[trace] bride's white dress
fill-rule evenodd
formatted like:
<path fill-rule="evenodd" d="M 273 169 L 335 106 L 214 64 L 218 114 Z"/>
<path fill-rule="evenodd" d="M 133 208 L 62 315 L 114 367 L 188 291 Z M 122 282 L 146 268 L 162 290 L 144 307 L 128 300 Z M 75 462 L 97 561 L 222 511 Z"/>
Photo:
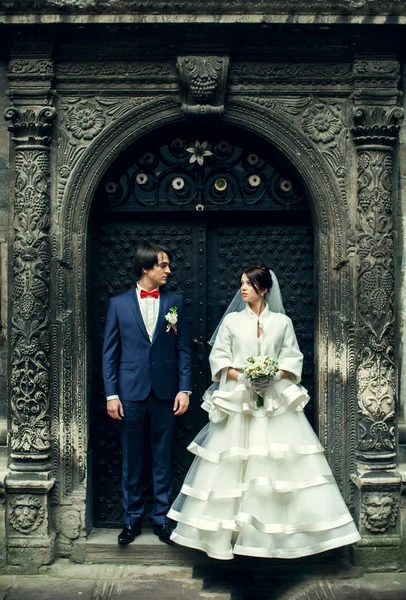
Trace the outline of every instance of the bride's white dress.
<path fill-rule="evenodd" d="M 180 493 L 167 516 L 179 522 L 171 537 L 178 544 L 205 551 L 210 557 L 227 560 L 237 554 L 260 557 L 295 558 L 327 550 L 358 541 L 360 537 L 333 477 L 318 439 L 304 415 L 303 409 L 309 398 L 305 389 L 299 385 L 303 358 L 298 347 L 292 324 L 286 315 L 270 312 L 267 307 L 260 316 L 260 324 L 263 334 L 258 339 L 258 317 L 247 307 L 242 312 L 226 315 L 218 334 L 209 359 L 214 380 L 219 382 L 215 390 L 209 390 L 204 397 L 203 408 L 208 411 L 210 420 L 188 448 L 196 457 L 187 475 Z M 294 381 L 284 379 L 270 384 L 264 395 L 264 407 L 256 408 L 256 396 L 243 385 L 225 378 L 228 367 L 242 368 L 248 355 L 267 355 L 278 360 L 280 368 L 291 372 L 295 377 Z"/>

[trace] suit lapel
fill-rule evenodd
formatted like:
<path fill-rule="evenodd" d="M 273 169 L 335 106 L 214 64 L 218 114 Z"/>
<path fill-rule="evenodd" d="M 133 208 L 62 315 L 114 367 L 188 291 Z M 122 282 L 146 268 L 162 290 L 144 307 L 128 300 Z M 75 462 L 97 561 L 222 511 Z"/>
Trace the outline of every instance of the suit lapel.
<path fill-rule="evenodd" d="M 128 292 L 129 300 L 130 307 L 137 323 L 141 331 L 145 336 L 150 343 L 150 341 L 141 313 L 138 300 L 137 294 L 135 288 L 134 288 Z"/>
<path fill-rule="evenodd" d="M 157 321 L 153 337 L 151 343 L 153 344 L 157 338 L 161 329 L 162 323 L 167 312 L 169 302 L 168 293 L 161 289 L 160 294 L 160 303 Z"/>

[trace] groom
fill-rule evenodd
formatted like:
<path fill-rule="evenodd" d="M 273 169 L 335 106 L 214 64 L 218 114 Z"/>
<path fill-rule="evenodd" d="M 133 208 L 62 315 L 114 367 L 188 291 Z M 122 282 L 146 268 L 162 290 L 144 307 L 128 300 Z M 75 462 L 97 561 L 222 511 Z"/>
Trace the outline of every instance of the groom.
<path fill-rule="evenodd" d="M 155 533 L 163 543 L 171 543 L 170 536 L 171 532 L 166 515 L 170 507 L 172 488 L 172 470 L 171 457 L 175 416 L 187 412 L 192 385 L 191 348 L 183 297 L 164 289 L 170 272 L 170 252 L 161 245 L 149 243 L 137 248 L 134 260 L 134 270 L 139 279 L 136 287 L 125 293 L 111 298 L 106 320 L 103 354 L 103 372 L 108 416 L 119 421 L 123 457 L 122 480 L 124 516 L 125 527 L 118 537 L 118 544 L 128 544 L 141 533 L 144 504 L 141 487 L 144 442 L 147 435 L 152 450 L 153 502 L 151 517 Z"/>

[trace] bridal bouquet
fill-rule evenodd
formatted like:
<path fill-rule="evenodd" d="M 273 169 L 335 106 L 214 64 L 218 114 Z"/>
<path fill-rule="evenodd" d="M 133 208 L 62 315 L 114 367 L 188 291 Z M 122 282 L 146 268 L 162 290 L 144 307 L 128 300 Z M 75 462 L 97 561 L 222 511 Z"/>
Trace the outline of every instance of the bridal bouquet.
<path fill-rule="evenodd" d="M 259 397 L 257 405 L 262 407 L 263 403 L 262 396 L 271 379 L 278 379 L 279 369 L 277 361 L 268 356 L 259 355 L 255 357 L 251 356 L 246 359 L 242 372 L 246 378 L 252 384 L 252 387 Z"/>

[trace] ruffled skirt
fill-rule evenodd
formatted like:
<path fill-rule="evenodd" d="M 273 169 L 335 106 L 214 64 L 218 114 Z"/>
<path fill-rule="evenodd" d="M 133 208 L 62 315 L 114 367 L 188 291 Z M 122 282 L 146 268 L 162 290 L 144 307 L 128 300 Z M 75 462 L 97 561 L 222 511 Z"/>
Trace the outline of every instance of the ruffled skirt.
<path fill-rule="evenodd" d="M 176 543 L 206 552 L 212 558 L 227 560 L 239 555 L 274 558 L 297 558 L 356 542 L 361 538 L 335 482 L 319 441 L 303 413 L 303 407 L 309 399 L 305 389 L 290 382 L 282 381 L 270 385 L 264 399 L 264 407 L 256 408 L 251 394 L 241 385 L 230 382 L 223 389 L 206 396 L 203 406 L 215 422 L 209 422 L 187 448 L 196 455 L 178 497 L 167 515 L 178 523 L 171 537 Z"/>

